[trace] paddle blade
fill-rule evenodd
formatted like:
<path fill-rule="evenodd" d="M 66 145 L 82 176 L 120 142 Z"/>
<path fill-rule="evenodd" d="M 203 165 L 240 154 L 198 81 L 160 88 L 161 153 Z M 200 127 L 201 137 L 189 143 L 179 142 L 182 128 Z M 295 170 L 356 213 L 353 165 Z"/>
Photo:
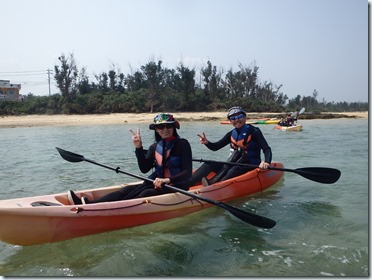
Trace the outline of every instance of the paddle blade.
<path fill-rule="evenodd" d="M 165 184 L 166 187 L 174 190 L 189 196 L 199 200 L 201 200 L 220 207 L 223 208 L 228 211 L 233 215 L 245 222 L 253 225 L 258 227 L 267 228 L 271 228 L 275 226 L 276 222 L 272 220 L 262 216 L 248 212 L 245 211 L 225 203 L 219 201 L 215 201 L 211 199 L 191 193 L 182 189 L 169 185 Z"/>
<path fill-rule="evenodd" d="M 70 152 L 57 147 L 56 148 L 57 150 L 61 156 L 61 157 L 67 161 L 72 162 L 80 162 L 85 160 L 83 156 L 81 155 Z"/>
<path fill-rule="evenodd" d="M 228 211 L 233 215 L 245 222 L 255 226 L 268 229 L 273 227 L 277 224 L 276 223 L 275 221 L 265 217 L 248 212 L 224 203 L 219 201 L 218 205 L 222 207 Z"/>
<path fill-rule="evenodd" d="M 337 169 L 332 168 L 320 167 L 308 167 L 304 168 L 299 168 L 294 170 L 296 173 L 308 179 L 321 183 L 330 184 L 335 183 L 339 179 L 341 175 L 341 171 Z"/>

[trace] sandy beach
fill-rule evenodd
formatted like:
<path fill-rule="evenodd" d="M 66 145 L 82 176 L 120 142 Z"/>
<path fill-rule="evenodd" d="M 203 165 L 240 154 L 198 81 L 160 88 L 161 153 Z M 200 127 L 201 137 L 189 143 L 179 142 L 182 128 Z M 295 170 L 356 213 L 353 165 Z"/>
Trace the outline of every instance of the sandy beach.
<path fill-rule="evenodd" d="M 128 124 L 145 123 L 151 123 L 154 117 L 158 113 L 141 113 L 137 114 L 133 113 L 114 113 L 112 114 L 88 115 L 35 115 L 13 116 L 4 116 L 0 117 L 0 128 L 28 127 L 41 126 L 65 126 L 88 125 Z M 226 120 L 226 112 L 183 112 L 181 113 L 174 113 L 175 118 L 181 121 L 217 121 Z M 347 113 L 331 113 L 336 114 L 354 116 L 358 118 L 368 118 L 368 112 L 349 112 Z M 256 113 L 252 112 L 247 114 L 248 118 L 258 118 L 262 115 L 271 115 L 275 116 L 279 113 Z"/>

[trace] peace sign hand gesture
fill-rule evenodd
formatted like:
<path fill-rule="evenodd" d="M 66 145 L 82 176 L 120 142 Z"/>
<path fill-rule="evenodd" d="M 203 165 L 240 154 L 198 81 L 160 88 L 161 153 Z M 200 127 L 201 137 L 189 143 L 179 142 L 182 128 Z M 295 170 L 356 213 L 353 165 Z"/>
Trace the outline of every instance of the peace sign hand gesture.
<path fill-rule="evenodd" d="M 201 145 L 202 144 L 208 144 L 209 142 L 206 137 L 205 133 L 203 131 L 202 135 L 198 134 L 196 135 L 199 137 Z"/>
<path fill-rule="evenodd" d="M 137 128 L 137 133 L 134 133 L 132 129 L 130 129 L 130 131 L 132 135 L 132 139 L 133 143 L 136 148 L 141 148 L 142 146 L 142 141 L 139 128 Z"/>

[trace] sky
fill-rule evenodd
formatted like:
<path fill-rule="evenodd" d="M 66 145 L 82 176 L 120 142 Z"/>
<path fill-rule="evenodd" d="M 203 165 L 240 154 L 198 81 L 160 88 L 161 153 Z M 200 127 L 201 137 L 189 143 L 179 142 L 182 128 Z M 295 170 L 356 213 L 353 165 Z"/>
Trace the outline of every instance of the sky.
<path fill-rule="evenodd" d="M 59 65 L 58 56 L 73 54 L 79 69 L 86 68 L 91 82 L 96 82 L 94 76 L 115 69 L 127 75 L 133 73 L 149 62 L 163 60 L 163 67 L 174 69 L 181 63 L 197 71 L 206 66 L 208 60 L 221 71 L 237 71 L 239 63 L 247 67 L 258 66 L 259 83 L 270 82 L 277 86 L 282 85 L 281 92 L 291 99 L 297 96 L 312 96 L 315 89 L 318 93 L 317 100 L 329 102 L 368 102 L 368 14 L 369 2 L 361 0 L 143 0 L 7 0 L 1 0 L 0 79 L 22 84 L 21 94 L 49 95 L 48 70 L 53 70 L 55 65 Z M 58 93 L 52 73 L 50 77 L 51 93 Z"/>

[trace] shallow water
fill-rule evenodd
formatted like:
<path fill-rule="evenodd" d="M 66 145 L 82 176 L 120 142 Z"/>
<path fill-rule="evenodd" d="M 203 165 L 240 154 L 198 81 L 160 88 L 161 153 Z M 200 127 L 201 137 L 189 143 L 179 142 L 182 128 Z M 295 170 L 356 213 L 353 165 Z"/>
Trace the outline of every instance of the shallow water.
<path fill-rule="evenodd" d="M 286 168 L 317 167 L 332 167 L 342 171 L 341 179 L 334 184 L 322 184 L 311 181 L 295 173 L 286 172 L 283 180 L 262 194 L 238 199 L 228 203 L 235 206 L 255 211 L 276 221 L 277 225 L 268 231 L 246 224 L 220 208 L 214 207 L 182 217 L 153 224 L 43 245 L 21 247 L 0 242 L 0 275 L 9 276 L 234 276 L 369 276 L 368 203 L 368 119 L 337 119 L 332 120 L 299 120 L 304 127 L 302 132 L 276 131 L 273 125 L 259 125 L 272 149 L 274 161 L 283 162 Z M 87 163 L 68 163 L 61 158 L 54 147 L 59 147 L 83 155 L 87 158 L 134 173 L 139 174 L 129 129 L 138 125 L 108 125 L 101 126 L 18 128 L 0 129 L 1 153 L 0 197 L 4 199 L 62 192 L 71 189 L 82 189 L 113 185 L 134 181 L 133 178 Z M 180 135 L 188 139 L 192 146 L 194 158 L 225 160 L 228 154 L 228 147 L 217 152 L 211 152 L 199 143 L 196 134 L 204 131 L 212 142 L 217 140 L 226 132 L 231 129 L 231 125 L 222 125 L 217 122 L 181 123 Z M 139 125 L 145 146 L 149 146 L 153 138 L 153 132 L 148 130 L 148 125 Z M 194 162 L 194 168 L 201 164 Z"/>

